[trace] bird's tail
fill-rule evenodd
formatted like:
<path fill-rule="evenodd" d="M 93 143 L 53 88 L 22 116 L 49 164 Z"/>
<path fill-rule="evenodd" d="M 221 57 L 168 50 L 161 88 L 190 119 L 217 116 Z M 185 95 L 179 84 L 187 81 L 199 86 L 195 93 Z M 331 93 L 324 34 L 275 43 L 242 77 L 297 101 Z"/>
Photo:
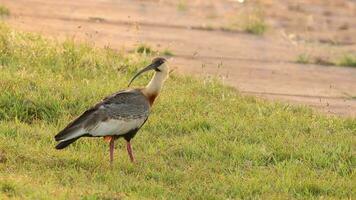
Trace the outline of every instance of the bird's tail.
<path fill-rule="evenodd" d="M 78 127 L 71 127 L 63 130 L 56 135 L 55 138 L 56 141 L 60 142 L 57 146 L 56 144 L 56 149 L 62 149 L 74 142 L 81 137 L 86 135 L 86 131 L 82 128 Z"/>
<path fill-rule="evenodd" d="M 62 149 L 66 148 L 68 146 L 73 143 L 78 139 L 81 137 L 76 137 L 78 138 L 74 138 L 64 141 L 63 141 L 58 144 L 57 144 L 55 148 L 59 150 Z"/>

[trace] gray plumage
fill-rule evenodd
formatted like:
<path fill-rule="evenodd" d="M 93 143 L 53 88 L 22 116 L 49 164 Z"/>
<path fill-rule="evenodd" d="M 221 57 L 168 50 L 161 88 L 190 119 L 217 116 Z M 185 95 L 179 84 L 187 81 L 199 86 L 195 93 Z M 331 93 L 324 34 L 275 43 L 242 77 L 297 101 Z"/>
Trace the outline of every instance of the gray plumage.
<path fill-rule="evenodd" d="M 121 132 L 107 133 L 109 135 L 115 136 L 116 134 L 122 136 L 135 129 L 139 129 L 147 119 L 149 115 L 150 105 L 147 99 L 139 89 L 120 91 L 112 95 L 105 98 L 94 106 L 86 111 L 80 116 L 74 120 L 55 136 L 55 140 L 60 142 L 56 148 L 64 148 L 77 139 L 84 136 L 106 136 L 104 135 L 97 135 L 96 130 L 106 130 L 104 126 L 108 126 L 110 130 L 109 125 L 103 125 L 108 122 L 120 122 L 122 126 L 129 123 L 129 127 L 124 128 Z"/>
<path fill-rule="evenodd" d="M 140 90 L 136 89 L 134 90 L 126 91 L 122 91 L 114 94 L 104 99 L 100 106 L 103 106 L 102 112 L 109 117 L 115 119 L 135 119 L 144 117 L 148 117 L 149 111 L 149 103 L 145 96 L 144 96 Z"/>

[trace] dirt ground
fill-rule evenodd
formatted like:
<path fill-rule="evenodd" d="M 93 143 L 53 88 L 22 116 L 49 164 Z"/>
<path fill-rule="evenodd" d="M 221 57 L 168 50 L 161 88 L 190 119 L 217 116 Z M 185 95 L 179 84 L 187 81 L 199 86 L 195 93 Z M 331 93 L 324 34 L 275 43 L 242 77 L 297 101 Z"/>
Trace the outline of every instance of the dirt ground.
<path fill-rule="evenodd" d="M 356 117 L 356 68 L 295 63 L 299 54 L 305 54 L 324 59 L 334 59 L 345 54 L 356 54 L 356 2 L 351 0 L 266 0 L 262 1 L 242 0 L 194 0 L 190 1 L 148 0 L 61 0 L 1 0 L 0 3 L 10 8 L 11 16 L 5 20 L 19 30 L 31 31 L 58 38 L 71 38 L 90 41 L 99 46 L 108 46 L 112 48 L 129 50 L 142 43 L 148 44 L 157 49 L 170 49 L 175 55 L 170 65 L 178 68 L 177 72 L 207 76 L 211 75 L 218 76 L 225 83 L 236 88 L 246 95 L 254 95 L 274 100 L 309 105 L 329 114 Z M 268 29 L 262 36 L 246 33 L 240 28 L 235 29 L 236 24 L 243 24 L 248 18 L 257 14 L 265 19 Z"/>

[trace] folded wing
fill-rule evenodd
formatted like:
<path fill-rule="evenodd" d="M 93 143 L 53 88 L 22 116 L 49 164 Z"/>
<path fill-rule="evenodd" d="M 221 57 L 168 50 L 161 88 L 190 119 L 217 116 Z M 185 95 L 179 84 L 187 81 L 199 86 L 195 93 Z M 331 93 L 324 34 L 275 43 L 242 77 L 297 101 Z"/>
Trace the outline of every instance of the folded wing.
<path fill-rule="evenodd" d="M 149 103 L 140 90 L 135 89 L 135 90 L 120 91 L 112 95 L 107 97 L 97 104 L 83 113 L 83 114 L 74 120 L 55 136 L 55 140 L 62 143 L 68 141 L 74 141 L 80 137 L 85 136 L 94 136 L 117 135 L 122 135 L 133 129 L 141 127 L 149 115 Z"/>

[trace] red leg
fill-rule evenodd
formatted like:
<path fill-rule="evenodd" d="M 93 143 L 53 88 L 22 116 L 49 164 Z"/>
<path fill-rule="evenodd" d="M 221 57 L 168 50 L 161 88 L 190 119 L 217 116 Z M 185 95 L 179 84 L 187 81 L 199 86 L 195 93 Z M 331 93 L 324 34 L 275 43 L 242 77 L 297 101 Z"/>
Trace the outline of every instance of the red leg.
<path fill-rule="evenodd" d="M 112 166 L 113 160 L 114 146 L 114 140 L 115 142 L 114 138 L 111 138 L 110 143 L 110 163 Z"/>
<path fill-rule="evenodd" d="M 133 154 L 133 153 L 130 142 L 128 140 L 127 145 L 127 151 L 129 155 L 131 162 L 135 162 L 135 160 Z"/>

